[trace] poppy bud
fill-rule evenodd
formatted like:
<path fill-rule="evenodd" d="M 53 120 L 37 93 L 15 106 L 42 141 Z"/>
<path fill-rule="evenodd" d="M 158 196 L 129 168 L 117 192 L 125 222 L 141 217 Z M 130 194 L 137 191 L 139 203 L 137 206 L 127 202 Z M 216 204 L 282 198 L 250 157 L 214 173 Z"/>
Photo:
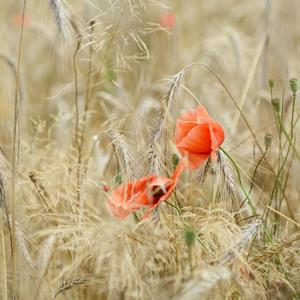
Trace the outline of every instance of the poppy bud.
<path fill-rule="evenodd" d="M 186 228 L 184 233 L 184 237 L 186 245 L 190 248 L 194 244 L 196 237 L 196 235 L 194 231 L 190 228 Z"/>
<path fill-rule="evenodd" d="M 280 111 L 280 99 L 278 98 L 274 98 L 271 100 L 273 108 L 278 114 Z"/>
<path fill-rule="evenodd" d="M 179 162 L 179 158 L 177 154 L 173 154 L 172 157 L 172 161 L 174 168 L 176 168 Z"/>
<path fill-rule="evenodd" d="M 270 79 L 269 82 L 269 86 L 271 90 L 274 86 L 274 80 Z"/>
<path fill-rule="evenodd" d="M 110 186 L 105 184 L 102 185 L 102 190 L 105 192 L 109 192 L 110 190 Z"/>
<path fill-rule="evenodd" d="M 271 146 L 273 137 L 272 134 L 267 133 L 264 138 L 265 146 L 267 150 L 270 146 Z"/>
<path fill-rule="evenodd" d="M 122 182 L 122 178 L 121 174 L 118 174 L 116 175 L 114 180 L 116 184 L 121 184 Z"/>
<path fill-rule="evenodd" d="M 296 93 L 298 89 L 298 80 L 296 78 L 292 78 L 291 80 L 290 78 L 290 88 L 293 93 L 293 94 L 297 94 Z"/>

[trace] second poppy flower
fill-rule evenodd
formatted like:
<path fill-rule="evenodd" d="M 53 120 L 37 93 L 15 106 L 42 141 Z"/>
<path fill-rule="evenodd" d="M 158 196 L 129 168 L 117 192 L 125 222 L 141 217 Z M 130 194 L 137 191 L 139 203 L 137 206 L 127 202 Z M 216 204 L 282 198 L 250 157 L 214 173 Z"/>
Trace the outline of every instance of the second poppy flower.
<path fill-rule="evenodd" d="M 177 121 L 175 135 L 175 143 L 180 153 L 184 156 L 188 157 L 189 164 L 189 168 L 193 169 L 198 167 L 211 156 L 214 156 L 215 152 L 224 141 L 224 131 L 220 124 L 213 120 L 208 114 L 205 108 L 201 105 L 194 109 L 193 109 L 183 114 Z"/>
<path fill-rule="evenodd" d="M 122 185 L 118 187 L 113 191 L 108 201 L 108 206 L 112 214 L 117 218 L 124 219 L 130 214 L 144 207 L 148 208 L 143 216 L 143 220 L 148 217 L 153 209 L 158 206 L 161 202 L 167 200 L 171 195 L 177 183 L 177 180 L 184 167 L 182 162 L 177 167 L 172 176 L 169 178 L 161 176 L 149 175 L 147 176 Z"/>

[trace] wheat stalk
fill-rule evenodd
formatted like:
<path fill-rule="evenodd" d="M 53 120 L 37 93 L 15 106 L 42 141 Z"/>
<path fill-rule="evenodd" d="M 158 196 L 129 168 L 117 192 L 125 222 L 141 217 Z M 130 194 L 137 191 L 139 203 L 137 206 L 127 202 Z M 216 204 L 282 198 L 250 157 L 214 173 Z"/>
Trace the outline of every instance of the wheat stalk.
<path fill-rule="evenodd" d="M 218 261 L 219 264 L 223 265 L 232 262 L 232 260 L 236 257 L 238 253 L 242 253 L 243 251 L 250 242 L 254 237 L 261 225 L 259 221 L 256 222 L 248 224 L 243 227 L 242 228 L 241 238 L 235 243 L 235 245 L 225 252 Z"/>
<path fill-rule="evenodd" d="M 147 158 L 149 162 L 149 166 L 148 169 L 150 173 L 159 174 L 160 172 L 160 165 L 157 150 L 156 148 L 158 143 L 161 143 L 162 141 L 163 134 L 166 129 L 166 125 L 168 116 L 171 112 L 174 105 L 174 101 L 177 95 L 185 74 L 185 70 L 181 70 L 180 72 L 173 76 L 173 79 L 169 87 L 165 93 L 163 100 L 161 104 L 160 108 L 152 134 L 152 140 L 150 144 L 149 148 L 147 152 Z"/>
<path fill-rule="evenodd" d="M 67 29 L 67 16 L 63 4 L 62 0 L 50 0 L 49 3 L 53 11 L 56 23 L 60 33 L 64 36 L 63 37 L 67 40 L 69 39 L 69 33 Z"/>
<path fill-rule="evenodd" d="M 8 298 L 7 279 L 7 265 L 6 248 L 4 230 L 4 226 L 2 218 L 0 216 L 0 224 L 1 236 L 1 240 L 2 258 L 3 262 L 1 265 L 1 270 L 3 275 L 2 282 L 2 296 L 4 300 L 7 300 Z"/>
<path fill-rule="evenodd" d="M 1 59 L 6 62 L 9 67 L 11 69 L 16 81 L 17 75 L 17 67 L 15 61 L 10 57 L 5 54 L 0 54 L 0 59 Z M 24 101 L 24 94 L 22 81 L 20 75 L 19 80 L 19 94 L 20 102 L 23 103 Z"/>
<path fill-rule="evenodd" d="M 117 153 L 118 157 L 120 157 L 122 162 L 123 162 L 127 175 L 129 179 L 133 179 L 137 177 L 136 174 L 134 164 L 134 158 L 131 153 L 127 143 L 126 142 L 123 135 L 122 135 L 118 132 L 114 130 L 109 130 L 108 132 L 108 136 L 110 137 L 115 150 Z"/>
<path fill-rule="evenodd" d="M 40 293 L 40 288 L 42 284 L 44 278 L 49 268 L 50 263 L 53 256 L 53 251 L 55 246 L 56 240 L 56 236 L 54 235 L 50 235 L 50 236 L 44 243 L 43 247 L 40 251 L 40 255 L 37 260 L 37 265 L 39 269 L 39 281 L 37 285 L 38 287 L 36 290 L 36 294 L 34 298 L 35 299 L 39 299 L 38 297 Z"/>
<path fill-rule="evenodd" d="M 58 295 L 76 286 L 84 284 L 88 282 L 88 279 L 86 278 L 77 278 L 73 279 L 68 279 L 63 282 L 54 296 L 53 299 L 56 299 Z"/>
<path fill-rule="evenodd" d="M 33 171 L 29 173 L 29 177 L 32 182 L 34 185 L 36 189 L 36 191 L 41 199 L 44 203 L 47 208 L 49 208 L 49 204 L 48 203 L 50 199 L 49 194 L 43 185 L 40 178 L 36 172 L 34 171 Z"/>
<path fill-rule="evenodd" d="M 220 168 L 221 173 L 224 179 L 225 185 L 229 193 L 234 194 L 235 190 L 235 183 L 233 173 L 229 164 L 227 158 L 223 153 L 222 151 L 218 151 L 217 153 L 219 166 Z"/>
<path fill-rule="evenodd" d="M 21 30 L 20 35 L 19 41 L 17 62 L 16 75 L 15 92 L 14 115 L 13 143 L 12 158 L 12 170 L 11 193 L 11 204 L 12 226 L 12 270 L 13 278 L 12 291 L 13 297 L 15 300 L 17 293 L 17 264 L 16 241 L 16 221 L 15 198 L 16 175 L 18 171 L 19 149 L 19 143 L 20 135 L 19 137 L 20 101 L 21 101 L 20 94 L 20 78 L 22 54 L 23 42 L 24 22 L 22 22 Z M 24 20 L 27 0 L 23 0 L 22 16 L 22 20 Z"/>
<path fill-rule="evenodd" d="M 184 288 L 178 297 L 174 299 L 190 299 L 188 300 L 197 299 L 201 299 L 200 297 L 208 293 L 212 289 L 220 282 L 230 279 L 231 273 L 228 268 L 221 266 L 215 266 L 217 267 L 208 268 L 204 270 L 198 274 L 192 279 L 186 283 Z"/>

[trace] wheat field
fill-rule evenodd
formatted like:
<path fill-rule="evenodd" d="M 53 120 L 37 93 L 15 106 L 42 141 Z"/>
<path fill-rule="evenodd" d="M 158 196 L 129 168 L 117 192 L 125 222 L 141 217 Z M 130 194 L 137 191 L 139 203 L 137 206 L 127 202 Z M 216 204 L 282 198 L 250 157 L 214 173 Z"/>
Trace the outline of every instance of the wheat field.
<path fill-rule="evenodd" d="M 298 80 L 300 76 L 300 13 L 298 0 L 187 0 L 45 0 L 1 0 L 0 16 L 0 299 L 111 299 L 177 299 L 300 299 L 300 140 Z M 160 197 L 168 192 L 162 188 L 150 199 L 163 199 L 143 218 L 147 208 L 134 208 L 126 218 L 117 218 L 111 209 L 115 193 L 125 185 L 150 175 L 167 181 L 183 156 L 175 137 L 180 116 L 200 105 L 205 107 L 210 117 L 222 127 L 225 137 L 196 169 L 185 168 L 170 191 L 167 199 Z M 200 138 L 194 147 L 206 142 Z"/>

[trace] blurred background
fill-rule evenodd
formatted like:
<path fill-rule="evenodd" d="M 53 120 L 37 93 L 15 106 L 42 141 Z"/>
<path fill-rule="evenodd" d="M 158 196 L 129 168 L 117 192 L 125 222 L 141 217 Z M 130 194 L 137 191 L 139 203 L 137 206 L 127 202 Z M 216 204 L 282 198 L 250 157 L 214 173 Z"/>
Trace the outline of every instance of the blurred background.
<path fill-rule="evenodd" d="M 20 34 L 23 24 L 24 34 L 21 46 L 20 81 L 20 154 L 17 211 L 19 226 L 24 229 L 25 239 L 32 257 L 38 257 L 40 248 L 45 248 L 46 230 L 57 224 L 73 227 L 75 237 L 79 236 L 75 229 L 82 212 L 74 203 L 79 183 L 74 170 L 79 167 L 86 179 L 84 191 L 89 215 L 87 230 L 103 231 L 104 236 L 110 236 L 109 229 L 102 227 L 102 214 L 108 216 L 104 201 L 107 195 L 99 192 L 102 183 L 116 184 L 115 176 L 122 172 L 116 169 L 118 159 L 112 154 L 115 149 L 112 141 L 100 135 L 114 130 L 124 136 L 131 150 L 130 154 L 135 162 L 135 171 L 141 176 L 145 175 L 145 151 L 151 141 L 151 132 L 160 108 L 163 96 L 173 76 L 186 67 L 183 84 L 168 130 L 173 133 L 175 118 L 182 112 L 201 104 L 205 106 L 212 117 L 223 125 L 226 137 L 224 146 L 239 163 L 245 181 L 250 180 L 261 154 L 257 143 L 263 148 L 266 133 L 274 135 L 272 146 L 267 154 L 268 161 L 262 161 L 255 180 L 254 197 L 262 210 L 267 204 L 274 180 L 273 168 L 279 171 L 277 127 L 271 102 L 275 96 L 281 99 L 283 124 L 289 124 L 292 100 L 289 79 L 300 75 L 300 12 L 298 0 L 171 0 L 167 1 L 149 0 L 52 0 L 46 1 L 28 0 L 24 18 L 22 14 L 23 0 L 1 0 L 0 23 L 0 148 L 6 159 L 6 165 L 0 161 L 5 183 L 10 181 L 10 164 L 12 156 L 15 92 Z M 91 234 L 82 242 L 79 255 L 74 240 L 58 251 L 52 249 L 58 263 L 51 265 L 51 272 L 45 272 L 38 278 L 31 272 L 35 288 L 44 287 L 44 299 L 55 293 L 55 288 L 80 265 L 75 259 L 70 261 L 65 249 L 85 259 L 85 246 L 95 237 Z M 282 212 L 292 218 L 299 215 L 299 188 L 298 181 L 299 161 L 289 156 L 290 165 L 285 167 L 287 178 L 284 197 L 289 199 L 290 208 L 283 201 Z M 34 171 L 48 193 L 58 223 L 33 195 L 32 183 L 27 176 Z M 269 279 L 262 280 L 258 271 L 257 278 L 261 299 L 273 296 L 262 292 Z M 83 288 L 78 295 L 78 299 L 93 299 L 93 293 Z M 274 266 L 279 290 L 284 277 Z M 295 145 L 299 149 L 299 129 L 295 127 Z M 100 269 L 90 271 L 89 266 L 80 270 L 89 276 Z M 79 158 L 76 151 L 76 139 L 82 142 Z M 31 283 L 21 281 L 23 290 L 29 290 Z M 98 295 L 105 295 L 106 277 Z M 98 259 L 92 247 L 88 252 L 93 259 Z M 74 215 L 69 224 L 65 219 L 71 211 Z M 270 78 L 275 83 L 271 95 L 269 83 Z M 232 203 L 219 201 L 227 209 Z M 295 112 L 299 114 L 299 102 L 297 98 Z M 296 287 L 297 276 L 290 281 Z M 63 240 L 70 233 L 62 231 Z M 215 228 L 217 232 L 223 225 L 218 223 Z M 284 230 L 290 229 L 283 219 Z M 210 230 L 203 234 L 209 240 Z M 126 273 L 128 265 L 124 264 L 122 270 Z M 208 213 L 211 194 L 208 193 Z M 283 149 L 287 149 L 289 144 L 285 141 Z M 134 291 L 127 298 L 133 300 Z M 115 294 L 109 299 L 119 299 Z M 112 280 L 111 286 L 119 284 Z M 86 168 L 81 170 L 81 162 Z M 156 238 L 162 240 L 158 232 Z M 230 241 L 234 244 L 234 234 Z M 118 135 L 116 140 L 122 144 Z"/>

